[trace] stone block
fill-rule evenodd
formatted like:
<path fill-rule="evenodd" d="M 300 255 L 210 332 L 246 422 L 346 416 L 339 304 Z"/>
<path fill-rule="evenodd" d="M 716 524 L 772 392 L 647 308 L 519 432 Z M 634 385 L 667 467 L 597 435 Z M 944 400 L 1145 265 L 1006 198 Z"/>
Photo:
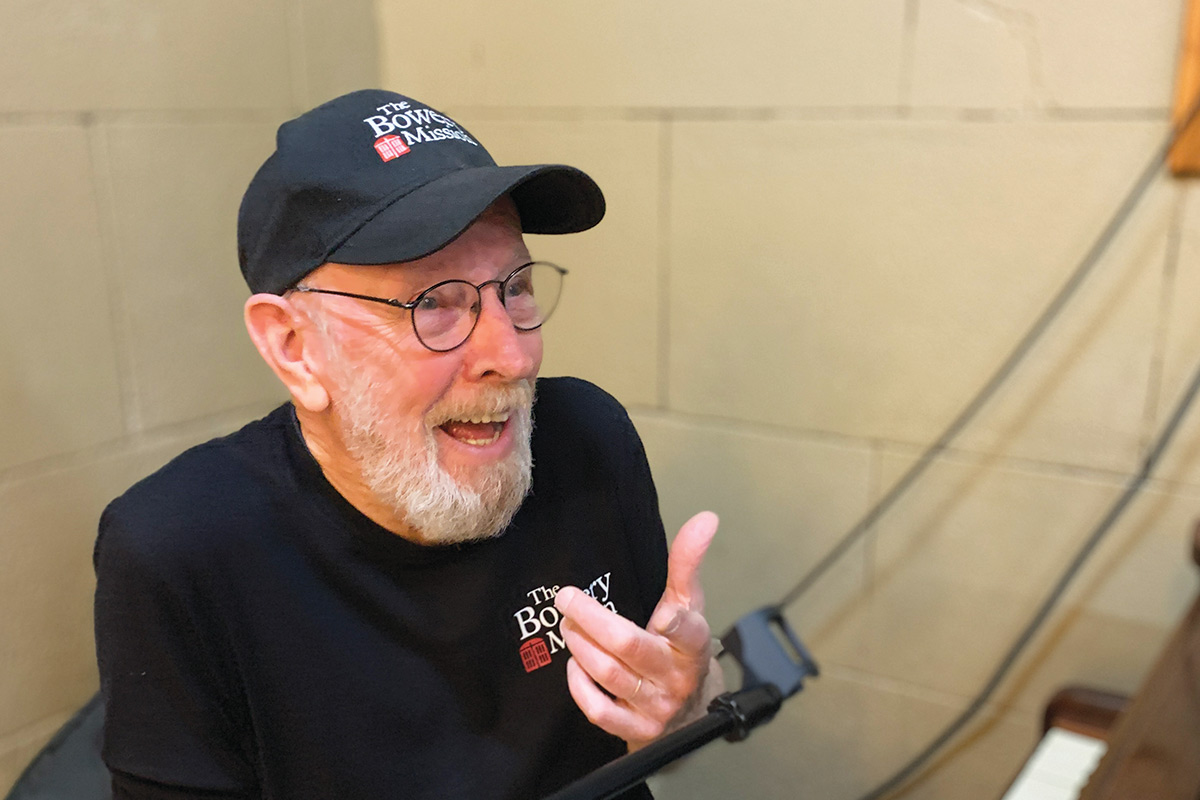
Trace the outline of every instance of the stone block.
<path fill-rule="evenodd" d="M 650 4 L 621 0 L 598 14 L 593 7 L 532 0 L 503 5 L 478 0 L 425 11 L 406 3 L 390 0 L 379 5 L 383 39 L 382 67 L 385 84 L 439 106 L 450 105 L 529 107 L 718 107 L 808 106 L 829 107 L 896 105 L 899 93 L 904 10 L 903 0 L 849 0 L 837 3 L 804 2 L 780 3 L 758 0 L 740 4 L 698 6 L 679 0 Z"/>
<path fill-rule="evenodd" d="M 266 124 L 116 125 L 106 129 L 115 198 L 120 286 L 127 318 L 129 349 L 141 426 L 151 428 L 286 396 L 285 391 L 257 354 L 242 323 L 242 306 L 249 293 L 239 271 L 236 254 L 236 215 L 241 196 L 258 165 L 272 152 L 274 126 Z"/>
<path fill-rule="evenodd" d="M 1161 135 L 1161 126 L 1145 124 L 790 123 L 678 123 L 673 147 L 670 232 L 671 274 L 669 384 L 670 407 L 686 412 L 747 419 L 790 428 L 921 443 L 932 441 L 992 374 L 1086 252 Z M 1165 230 L 1160 218 L 1147 214 L 1148 226 L 1133 232 L 1125 259 L 1106 266 L 1117 282 L 1102 283 L 1073 339 L 1033 356 L 1043 360 L 982 424 L 975 444 L 1022 456 L 1119 469 L 1132 465 L 1139 441 L 1157 311 L 1156 285 Z"/>
<path fill-rule="evenodd" d="M 0 10 L 0 30 L 4 30 L 6 45 L 0 52 L 0 73 L 7 77 L 0 87 L 0 110 L 12 112 L 94 110 L 285 108 L 293 101 L 289 69 L 285 0 L 246 3 L 230 0 L 190 3 L 177 0 L 112 0 L 102 3 L 80 3 L 67 0 L 4 3 Z"/>
<path fill-rule="evenodd" d="M 866 448 L 734 428 L 717 423 L 681 421 L 647 413 L 635 415 L 655 477 L 668 536 L 673 536 L 685 520 L 703 509 L 717 512 L 722 525 L 706 559 L 704 578 L 709 622 L 720 633 L 742 615 L 779 600 L 864 512 L 869 492 L 871 456 Z M 787 614 L 801 638 L 817 640 L 839 610 L 863 589 L 865 558 L 863 547 L 855 548 Z"/>
<path fill-rule="evenodd" d="M 86 131 L 74 127 L 12 126 L 0 130 L 0 171 L 5 177 L 0 193 L 0 238 L 5 244 L 4 290 L 0 295 L 0 411 L 6 423 L 0 430 L 0 469 L 52 455 L 74 451 L 118 438 L 124 431 L 109 290 Z"/>

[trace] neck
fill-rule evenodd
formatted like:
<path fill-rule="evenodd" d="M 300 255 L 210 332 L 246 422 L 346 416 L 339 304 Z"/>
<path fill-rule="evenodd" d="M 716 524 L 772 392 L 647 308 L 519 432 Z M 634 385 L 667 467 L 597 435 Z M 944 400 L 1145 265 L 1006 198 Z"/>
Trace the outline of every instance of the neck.
<path fill-rule="evenodd" d="M 400 537 L 418 544 L 429 544 L 419 532 L 408 524 L 404 517 L 388 504 L 383 503 L 367 484 L 358 463 L 350 456 L 328 411 L 315 415 L 296 403 L 295 408 L 303 439 L 309 451 L 320 466 L 325 477 L 337 492 L 360 512 L 378 525 Z"/>

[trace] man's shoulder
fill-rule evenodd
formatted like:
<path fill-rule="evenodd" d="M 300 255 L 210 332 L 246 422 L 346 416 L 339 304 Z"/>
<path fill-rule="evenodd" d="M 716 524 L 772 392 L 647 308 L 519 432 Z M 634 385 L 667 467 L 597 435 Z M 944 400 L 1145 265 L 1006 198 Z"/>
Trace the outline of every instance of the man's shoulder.
<path fill-rule="evenodd" d="M 139 481 L 110 503 L 101 516 L 100 539 L 119 537 L 129 546 L 174 547 L 186 550 L 194 546 L 211 547 L 221 538 L 258 524 L 258 518 L 269 510 L 273 484 L 283 478 L 279 471 L 286 458 L 286 427 L 290 422 L 290 408 L 284 406 L 232 433 L 189 448 L 152 474 Z"/>
<path fill-rule="evenodd" d="M 609 474 L 625 472 L 632 464 L 644 459 L 640 439 L 624 407 L 613 397 L 602 389 L 584 380 L 563 377 L 539 380 L 534 415 L 533 449 L 535 469 L 539 464 L 549 471 L 573 475 L 594 470 Z"/>
<path fill-rule="evenodd" d="M 632 426 L 626 410 L 613 396 L 594 384 L 582 379 L 571 377 L 540 378 L 537 383 L 537 399 L 535 407 L 535 424 L 543 426 L 564 427 L 574 431 L 596 434 L 602 436 L 613 432 L 631 430 Z"/>

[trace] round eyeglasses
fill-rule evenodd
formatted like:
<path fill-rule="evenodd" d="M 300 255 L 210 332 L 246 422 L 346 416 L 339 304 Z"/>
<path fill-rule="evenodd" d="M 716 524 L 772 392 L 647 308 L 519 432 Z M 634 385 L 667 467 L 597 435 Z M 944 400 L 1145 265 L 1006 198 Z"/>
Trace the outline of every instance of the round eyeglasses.
<path fill-rule="evenodd" d="M 464 280 L 446 280 L 429 287 L 410 302 L 301 285 L 294 286 L 292 291 L 349 297 L 409 310 L 415 335 L 426 348 L 436 352 L 448 352 L 464 344 L 476 327 L 482 305 L 482 289 L 496 284 L 499 298 L 515 328 L 521 332 L 538 329 L 552 313 L 558 302 L 567 270 L 549 262 L 535 261 L 518 267 L 503 279 L 493 279 L 476 285 Z"/>

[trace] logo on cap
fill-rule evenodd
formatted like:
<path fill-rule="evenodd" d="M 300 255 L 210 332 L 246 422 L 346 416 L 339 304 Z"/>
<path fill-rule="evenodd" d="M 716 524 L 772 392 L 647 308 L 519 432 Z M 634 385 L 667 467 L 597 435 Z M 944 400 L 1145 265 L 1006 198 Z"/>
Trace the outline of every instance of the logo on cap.
<path fill-rule="evenodd" d="M 386 162 L 410 152 L 410 148 L 399 136 L 393 135 L 386 135 L 376 140 L 374 146 L 381 159 Z"/>

